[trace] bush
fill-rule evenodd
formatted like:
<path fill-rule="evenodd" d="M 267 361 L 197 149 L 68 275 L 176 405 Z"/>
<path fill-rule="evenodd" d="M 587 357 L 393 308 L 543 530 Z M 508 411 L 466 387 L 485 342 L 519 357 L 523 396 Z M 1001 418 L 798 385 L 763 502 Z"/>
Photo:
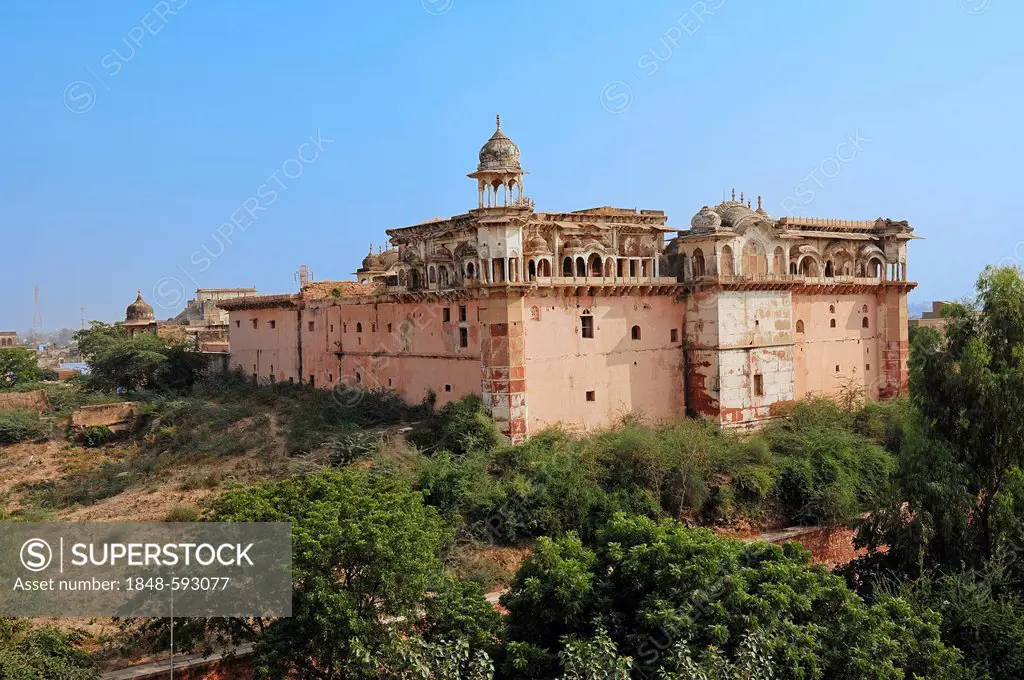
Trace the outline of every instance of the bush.
<path fill-rule="evenodd" d="M 101 425 L 86 428 L 78 434 L 78 441 L 84 446 L 88 448 L 98 448 L 106 444 L 113 439 L 114 433 L 109 427 Z"/>
<path fill-rule="evenodd" d="M 200 513 L 197 508 L 190 506 L 173 506 L 168 512 L 164 520 L 166 522 L 180 522 L 185 523 L 198 521 L 200 517 Z"/>
<path fill-rule="evenodd" d="M 37 413 L 27 410 L 19 409 L 10 411 L 0 411 L 0 445 L 16 443 L 41 439 L 48 433 L 48 428 Z"/>
<path fill-rule="evenodd" d="M 449 451 L 455 455 L 461 456 L 473 451 L 491 451 L 504 441 L 502 436 L 496 425 L 489 415 L 481 398 L 475 395 L 470 395 L 459 400 L 448 403 L 437 412 L 429 415 L 419 427 L 410 434 L 409 439 L 422 450 L 428 453 L 443 450 Z"/>

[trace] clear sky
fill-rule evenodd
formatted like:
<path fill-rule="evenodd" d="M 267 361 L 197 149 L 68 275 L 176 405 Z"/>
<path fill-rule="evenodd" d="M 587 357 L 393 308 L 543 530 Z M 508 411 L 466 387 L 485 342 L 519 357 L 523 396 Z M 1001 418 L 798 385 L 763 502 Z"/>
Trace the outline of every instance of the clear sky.
<path fill-rule="evenodd" d="M 573 210 L 605 204 L 667 210 L 671 226 L 686 227 L 693 213 L 734 185 L 775 215 L 908 219 L 925 239 L 911 244 L 909 275 L 921 283 L 911 302 L 966 295 L 984 264 L 1024 258 L 1020 213 L 1024 106 L 1024 3 L 1014 0 L 822 0 L 590 1 L 382 0 L 375 1 L 153 0 L 13 0 L 0 4 L 1 125 L 0 172 L 5 199 L 0 203 L 0 329 L 26 330 L 32 322 L 32 285 L 39 283 L 44 327 L 78 326 L 81 304 L 88 319 L 117 320 L 140 288 L 163 318 L 179 310 L 197 287 L 256 286 L 263 294 L 295 291 L 294 271 L 305 262 L 318 279 L 349 278 L 370 245 L 385 243 L 384 229 L 463 212 L 476 204 L 476 187 L 467 177 L 500 112 L 504 130 L 521 146 L 529 193 L 541 210 Z"/>

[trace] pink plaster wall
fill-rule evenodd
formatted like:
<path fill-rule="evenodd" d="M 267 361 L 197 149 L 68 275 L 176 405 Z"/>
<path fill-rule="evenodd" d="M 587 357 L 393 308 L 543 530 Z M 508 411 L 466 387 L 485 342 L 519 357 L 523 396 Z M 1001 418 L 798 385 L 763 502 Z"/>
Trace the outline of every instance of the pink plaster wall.
<path fill-rule="evenodd" d="M 533 297 L 525 299 L 524 311 L 526 336 L 526 378 L 528 389 L 529 430 L 532 435 L 548 426 L 560 423 L 573 428 L 586 429 L 608 426 L 627 413 L 637 412 L 653 420 L 684 416 L 682 339 L 685 307 L 672 296 L 578 297 Z M 588 308 L 595 318 L 595 338 L 586 340 L 580 336 L 580 315 Z M 631 329 L 635 324 L 641 328 L 641 340 L 631 340 Z M 594 391 L 594 402 L 586 401 L 587 391 Z M 677 328 L 677 341 L 671 342 L 671 331 Z"/>
<path fill-rule="evenodd" d="M 303 313 L 303 361 L 306 380 L 312 375 L 316 386 L 330 388 L 340 385 L 360 385 L 368 389 L 381 388 L 394 390 L 410 403 L 419 403 L 431 390 L 436 394 L 438 406 L 472 393 L 481 394 L 479 323 L 477 319 L 477 300 L 424 303 L 358 300 L 332 301 L 313 301 Z M 468 347 L 459 347 L 459 328 L 467 329 Z M 460 306 L 466 307 L 466 322 L 460 322 Z M 449 308 L 449 320 L 445 321 L 444 308 Z"/>
<path fill-rule="evenodd" d="M 299 380 L 298 363 L 297 311 L 289 309 L 271 308 L 235 311 L 230 312 L 229 337 L 232 369 L 238 367 L 247 375 L 257 374 L 261 380 L 269 380 L 272 374 L 276 381 Z M 258 328 L 253 328 L 252 323 L 255 318 Z M 272 329 L 270 321 L 275 322 Z"/>
<path fill-rule="evenodd" d="M 835 395 L 850 378 L 863 387 L 870 398 L 877 398 L 883 359 L 879 340 L 882 314 L 874 292 L 859 294 L 825 295 L 794 295 L 794 326 L 801 320 L 804 325 L 804 333 L 794 333 L 794 398 L 799 399 L 814 395 Z M 870 326 L 866 329 L 862 327 L 862 320 L 866 317 Z M 832 328 L 830 322 L 836 320 L 836 327 Z M 830 312 L 830 306 L 834 306 L 835 312 Z M 867 313 L 862 311 L 866 305 Z"/>

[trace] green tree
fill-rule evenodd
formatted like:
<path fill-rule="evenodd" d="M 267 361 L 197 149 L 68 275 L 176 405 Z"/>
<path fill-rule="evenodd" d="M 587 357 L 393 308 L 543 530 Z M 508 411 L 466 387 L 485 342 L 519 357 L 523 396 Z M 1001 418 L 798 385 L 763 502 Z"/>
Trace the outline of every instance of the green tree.
<path fill-rule="evenodd" d="M 440 553 L 449 536 L 435 510 L 424 505 L 420 495 L 395 478 L 350 470 L 325 472 L 251 488 L 230 491 L 214 501 L 211 518 L 217 521 L 293 522 L 293 613 L 291 617 L 245 624 L 253 639 L 262 676 L 325 680 L 347 678 L 376 677 L 377 670 L 400 652 L 399 628 L 418 617 L 429 587 L 441 573 Z"/>
<path fill-rule="evenodd" d="M 0 680 L 92 680 L 98 676 L 90 657 L 78 647 L 86 636 L 82 631 L 60 631 L 48 628 L 33 629 L 27 619 L 0 619 Z"/>
<path fill-rule="evenodd" d="M 892 498 L 861 528 L 859 540 L 875 553 L 858 565 L 862 582 L 865 573 L 895 570 L 917 578 L 933 568 L 980 567 L 1024 532 L 1024 501 L 1024 485 L 1012 483 L 1024 460 L 1024 277 L 1016 267 L 987 267 L 978 279 L 976 301 L 948 305 L 943 314 L 949 320 L 944 334 L 919 333 L 911 353 L 911 396 L 921 418 L 904 443 Z"/>
<path fill-rule="evenodd" d="M 745 640 L 755 632 L 764 636 L 757 653 L 773 660 L 779 679 L 826 678 L 833 680 L 897 680 L 916 676 L 948 679 L 964 677 L 959 653 L 940 642 L 937 613 L 915 610 L 902 599 L 885 597 L 870 606 L 848 588 L 841 579 L 810 563 L 809 553 L 792 543 L 783 548 L 763 543 L 746 544 L 720 538 L 706 530 L 688 529 L 676 523 L 617 515 L 600 534 L 594 545 L 586 547 L 572 535 L 557 540 L 539 539 L 535 553 L 524 562 L 509 593 L 501 600 L 509 611 L 506 671 L 516 678 L 555 678 L 565 638 L 592 638 L 596 622 L 605 627 L 620 653 L 633 659 L 635 676 L 671 669 L 667 651 L 682 640 L 694 649 L 716 648 L 729 659 L 740 661 Z"/>
<path fill-rule="evenodd" d="M 107 390 L 122 387 L 129 389 L 185 390 L 193 385 L 205 374 L 208 364 L 206 356 L 181 343 L 171 343 L 155 335 L 147 333 L 129 336 L 122 326 L 94 322 L 91 328 L 78 331 L 75 335 L 80 351 L 90 367 L 91 371 L 88 381 L 93 388 Z"/>
<path fill-rule="evenodd" d="M 0 349 L 0 388 L 5 388 L 20 384 L 35 382 L 41 379 L 42 371 L 38 365 L 38 360 L 35 350 L 23 347 L 8 347 Z"/>

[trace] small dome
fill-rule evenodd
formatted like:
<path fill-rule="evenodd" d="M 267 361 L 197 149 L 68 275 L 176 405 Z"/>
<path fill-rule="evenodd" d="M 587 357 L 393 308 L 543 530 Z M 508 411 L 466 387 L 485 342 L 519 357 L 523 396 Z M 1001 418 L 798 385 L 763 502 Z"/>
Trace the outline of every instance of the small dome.
<path fill-rule="evenodd" d="M 716 230 L 720 227 L 722 222 L 721 218 L 717 212 L 708 206 L 703 206 L 699 212 L 695 214 L 691 221 L 691 227 L 697 231 L 712 231 Z"/>
<path fill-rule="evenodd" d="M 378 258 L 370 252 L 362 261 L 362 270 L 372 270 L 376 268 L 378 262 Z"/>
<path fill-rule="evenodd" d="M 137 298 L 135 302 L 129 305 L 126 309 L 126 321 L 130 322 L 137 321 L 150 321 L 155 320 L 154 308 L 143 300 L 140 289 Z"/>
<path fill-rule="evenodd" d="M 552 252 L 546 240 L 539 235 L 534 235 L 527 243 L 526 251 L 534 253 L 550 253 Z"/>
<path fill-rule="evenodd" d="M 520 150 L 518 146 L 504 134 L 500 127 L 500 114 L 497 118 L 497 129 L 485 145 L 480 149 L 478 171 L 521 171 Z"/>

